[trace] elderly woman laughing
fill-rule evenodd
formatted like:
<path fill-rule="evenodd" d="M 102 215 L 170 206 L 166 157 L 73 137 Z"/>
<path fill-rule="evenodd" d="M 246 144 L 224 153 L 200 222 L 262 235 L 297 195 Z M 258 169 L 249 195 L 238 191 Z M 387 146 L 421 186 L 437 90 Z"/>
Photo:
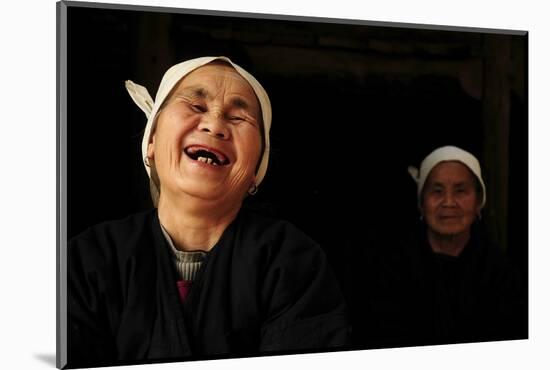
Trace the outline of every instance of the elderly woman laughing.
<path fill-rule="evenodd" d="M 288 222 L 272 219 L 240 208 L 247 193 L 255 193 L 265 174 L 268 162 L 271 107 L 267 93 L 254 77 L 226 57 L 203 57 L 175 65 L 165 73 L 154 102 L 144 88 L 128 80 L 126 86 L 132 98 L 148 117 L 142 148 L 145 167 L 150 177 L 151 192 L 156 209 L 92 227 L 70 241 L 68 251 L 68 366 L 86 366 L 160 359 L 196 358 L 210 355 L 255 354 L 276 351 L 325 349 L 347 344 L 349 331 L 345 303 L 321 247 Z"/>

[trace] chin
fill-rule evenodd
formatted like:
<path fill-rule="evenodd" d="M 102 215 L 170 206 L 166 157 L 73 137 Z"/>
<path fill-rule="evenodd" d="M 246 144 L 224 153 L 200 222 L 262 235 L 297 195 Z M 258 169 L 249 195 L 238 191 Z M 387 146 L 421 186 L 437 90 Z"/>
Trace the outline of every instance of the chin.
<path fill-rule="evenodd" d="M 222 192 L 219 190 L 221 186 L 212 185 L 208 185 L 204 182 L 186 181 L 182 181 L 176 183 L 171 186 L 171 192 L 175 195 L 186 195 L 203 199 L 214 198 L 218 197 Z"/>
<path fill-rule="evenodd" d="M 433 231 L 435 232 L 435 233 L 445 237 L 454 237 L 463 234 L 467 232 L 467 230 L 461 227 L 441 227 Z"/>
<path fill-rule="evenodd" d="M 207 186 L 202 186 L 198 187 L 194 187 L 190 189 L 182 190 L 181 191 L 191 196 L 206 200 L 213 200 L 219 198 L 223 196 L 223 192 L 219 192 L 219 188 Z"/>

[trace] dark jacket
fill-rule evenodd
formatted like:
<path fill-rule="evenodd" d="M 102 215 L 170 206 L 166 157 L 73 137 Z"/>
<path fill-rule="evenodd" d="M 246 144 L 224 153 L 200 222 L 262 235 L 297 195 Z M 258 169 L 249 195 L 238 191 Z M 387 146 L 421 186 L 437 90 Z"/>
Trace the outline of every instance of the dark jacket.
<path fill-rule="evenodd" d="M 69 367 L 129 363 L 152 359 L 159 360 L 201 358 L 213 355 L 251 355 L 273 351 L 316 350 L 347 345 L 349 333 L 345 303 L 322 250 L 317 244 L 289 223 L 274 220 L 242 210 L 207 256 L 183 305 L 179 299 L 176 283 L 177 278 L 169 247 L 161 231 L 157 214 L 155 210 L 93 227 L 71 240 L 68 247 L 68 363 Z"/>
<path fill-rule="evenodd" d="M 353 320 L 356 344 L 370 348 L 488 341 L 527 338 L 527 311 L 526 282 L 521 280 L 517 269 L 513 266 L 500 249 L 484 240 L 474 228 L 470 241 L 458 258 L 433 253 L 427 241 L 425 225 L 421 225 L 400 243 L 379 245 L 378 249 L 370 250 L 369 259 L 370 271 L 365 272 L 364 266 L 356 271 L 356 279 L 369 282 L 365 289 L 366 297 L 355 298 L 351 305 L 355 304 Z"/>

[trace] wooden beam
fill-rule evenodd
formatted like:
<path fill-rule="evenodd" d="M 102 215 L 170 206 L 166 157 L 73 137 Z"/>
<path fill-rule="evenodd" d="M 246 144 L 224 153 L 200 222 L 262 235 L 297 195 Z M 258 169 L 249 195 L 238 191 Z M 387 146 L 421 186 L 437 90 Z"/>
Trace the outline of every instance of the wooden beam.
<path fill-rule="evenodd" d="M 490 238 L 505 250 L 507 246 L 507 234 L 509 179 L 509 142 L 510 120 L 510 75 L 511 41 L 509 36 L 503 35 L 486 35 L 484 42 L 483 92 L 482 103 L 484 130 L 484 151 L 482 161 L 483 174 L 487 189 L 487 202 L 484 214 Z"/>

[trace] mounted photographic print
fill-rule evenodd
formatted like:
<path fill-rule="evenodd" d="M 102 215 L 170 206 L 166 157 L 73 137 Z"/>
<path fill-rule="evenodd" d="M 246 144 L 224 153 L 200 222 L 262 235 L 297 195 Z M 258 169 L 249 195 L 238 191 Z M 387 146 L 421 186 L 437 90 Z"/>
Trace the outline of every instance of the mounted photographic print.
<path fill-rule="evenodd" d="M 188 361 L 527 339 L 528 212 L 527 207 L 527 32 L 231 12 L 62 1 L 58 3 L 58 166 L 57 367 L 72 368 Z"/>

